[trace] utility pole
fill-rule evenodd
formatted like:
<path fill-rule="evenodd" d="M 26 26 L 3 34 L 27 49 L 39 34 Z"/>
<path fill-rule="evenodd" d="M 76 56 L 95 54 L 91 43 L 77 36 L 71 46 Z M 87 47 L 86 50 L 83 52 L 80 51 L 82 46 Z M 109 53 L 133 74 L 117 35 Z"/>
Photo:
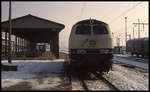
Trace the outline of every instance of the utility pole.
<path fill-rule="evenodd" d="M 130 41 L 131 39 L 131 34 L 128 34 L 129 38 Z"/>
<path fill-rule="evenodd" d="M 127 17 L 125 17 L 125 47 L 127 48 L 126 44 L 127 40 Z"/>
<path fill-rule="evenodd" d="M 133 27 L 133 40 L 134 38 L 134 25 Z"/>
<path fill-rule="evenodd" d="M 12 29 L 11 18 L 11 1 L 9 1 L 9 42 L 8 46 L 9 44 L 8 51 L 8 63 L 11 63 L 11 57 L 12 59 L 11 55 L 12 57 L 11 53 L 12 55 L 11 48 L 11 33 Z"/>
<path fill-rule="evenodd" d="M 144 25 L 148 25 L 148 23 L 140 23 L 140 20 L 138 18 L 138 23 L 133 23 L 133 25 L 138 25 L 138 38 L 140 38 L 140 33 L 141 29 L 140 31 L 140 25 L 143 25 L 143 32 L 144 30 Z"/>
<path fill-rule="evenodd" d="M 120 39 L 121 38 L 117 37 L 117 45 L 119 48 L 120 44 Z"/>
<path fill-rule="evenodd" d="M 127 17 L 125 17 L 125 44 L 127 41 Z"/>
<path fill-rule="evenodd" d="M 140 38 L 140 20 L 138 18 L 138 25 L 139 23 L 138 28 L 138 38 Z"/>

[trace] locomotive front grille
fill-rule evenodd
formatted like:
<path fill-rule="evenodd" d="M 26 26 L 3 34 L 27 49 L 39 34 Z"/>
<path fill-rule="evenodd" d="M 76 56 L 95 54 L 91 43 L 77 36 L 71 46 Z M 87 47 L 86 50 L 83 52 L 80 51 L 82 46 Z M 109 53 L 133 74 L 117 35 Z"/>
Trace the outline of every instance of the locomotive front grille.
<path fill-rule="evenodd" d="M 87 54 L 99 54 L 101 52 L 98 50 L 87 50 L 87 52 L 86 50 Z"/>

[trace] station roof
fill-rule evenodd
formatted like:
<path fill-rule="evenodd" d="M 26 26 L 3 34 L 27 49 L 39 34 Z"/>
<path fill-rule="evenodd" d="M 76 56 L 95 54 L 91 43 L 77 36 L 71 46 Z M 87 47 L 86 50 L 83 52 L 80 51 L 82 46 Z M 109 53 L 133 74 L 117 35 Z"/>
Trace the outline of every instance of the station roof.
<path fill-rule="evenodd" d="M 56 28 L 63 29 L 64 27 L 64 25 L 59 23 L 58 23 L 48 20 L 35 16 L 34 16 L 30 14 L 27 15 L 13 19 L 12 20 L 12 28 L 14 29 L 18 29 L 22 28 L 31 29 L 38 28 L 36 29 L 40 28 L 38 29 L 44 29 L 42 28 L 47 29 Z M 9 20 L 2 22 L 2 28 L 7 29 L 9 25 Z"/>
<path fill-rule="evenodd" d="M 64 29 L 65 26 L 63 24 L 52 21 L 45 19 L 35 16 L 34 16 L 30 14 L 27 15 L 13 19 L 12 20 L 12 34 L 16 35 L 18 36 L 23 35 L 23 37 L 33 41 L 45 40 L 49 41 L 47 40 L 51 39 L 52 36 L 54 36 L 54 34 L 59 32 L 63 29 Z M 2 24 L 1 28 L 2 26 L 2 31 L 4 31 L 8 32 L 9 26 L 9 20 L 8 20 L 6 21 L 5 21 L 0 24 Z"/>

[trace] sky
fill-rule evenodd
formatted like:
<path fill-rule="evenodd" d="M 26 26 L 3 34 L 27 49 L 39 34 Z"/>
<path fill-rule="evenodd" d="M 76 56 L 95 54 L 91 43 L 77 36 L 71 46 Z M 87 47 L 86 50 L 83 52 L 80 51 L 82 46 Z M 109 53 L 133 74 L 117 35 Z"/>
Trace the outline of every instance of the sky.
<path fill-rule="evenodd" d="M 114 35 L 114 46 L 116 46 L 118 41 L 117 40 L 118 37 L 120 40 L 120 45 L 125 45 L 125 17 L 127 17 L 127 33 L 131 35 L 131 38 L 133 38 L 133 26 L 135 30 L 135 38 L 138 38 L 138 26 L 133 25 L 133 23 L 138 23 L 138 18 L 140 21 L 140 23 L 148 23 L 149 17 L 149 11 L 148 13 L 149 7 L 149 2 L 147 1 L 120 1 L 109 1 L 105 2 L 99 1 L 89 1 L 79 2 L 72 1 L 74 2 L 69 1 L 65 2 L 66 1 L 61 2 L 57 1 L 58 2 L 50 1 L 12 1 L 12 18 L 15 18 L 30 14 L 43 18 L 60 23 L 65 25 L 65 28 L 61 31 L 59 35 L 59 39 L 60 49 L 62 49 L 67 50 L 68 46 L 69 37 L 71 30 L 72 26 L 77 22 L 81 20 L 88 19 L 90 18 L 99 20 L 105 22 L 109 24 L 110 28 Z M 9 3 L 6 1 L 2 1 L 1 6 L 1 22 L 7 20 L 8 20 L 8 15 Z M 148 25 L 144 25 L 145 29 L 143 32 L 143 27 L 141 24 L 140 28 L 141 32 L 141 37 L 148 37 L 149 29 L 148 30 Z M 129 35 L 128 38 L 129 40 Z"/>

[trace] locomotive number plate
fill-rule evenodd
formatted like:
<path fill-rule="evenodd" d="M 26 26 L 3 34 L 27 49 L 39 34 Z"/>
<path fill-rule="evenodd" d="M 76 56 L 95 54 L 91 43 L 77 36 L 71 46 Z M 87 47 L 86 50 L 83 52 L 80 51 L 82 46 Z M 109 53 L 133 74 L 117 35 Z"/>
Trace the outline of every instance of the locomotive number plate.
<path fill-rule="evenodd" d="M 89 46 L 92 47 L 94 47 L 96 45 L 96 41 L 94 40 L 90 40 L 89 42 Z"/>

